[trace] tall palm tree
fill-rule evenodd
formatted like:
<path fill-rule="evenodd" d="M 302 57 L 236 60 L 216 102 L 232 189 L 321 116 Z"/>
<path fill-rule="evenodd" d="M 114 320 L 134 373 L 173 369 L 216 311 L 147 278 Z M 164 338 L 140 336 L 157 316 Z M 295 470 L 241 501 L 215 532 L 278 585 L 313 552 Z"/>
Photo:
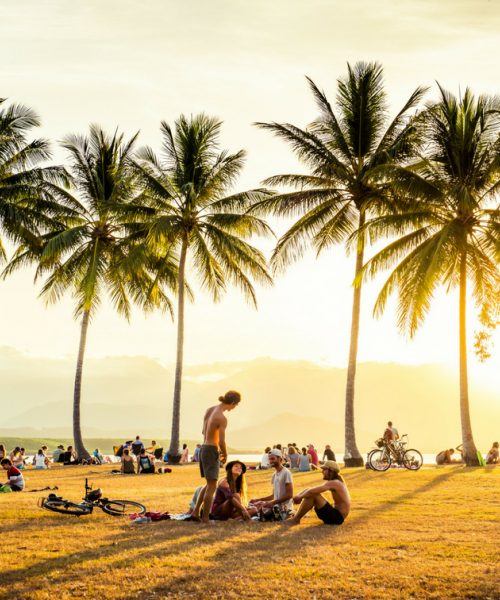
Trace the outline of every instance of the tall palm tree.
<path fill-rule="evenodd" d="M 498 198 L 500 187 L 500 99 L 483 96 L 476 98 L 468 88 L 459 100 L 439 85 L 440 99 L 423 113 L 427 142 L 426 152 L 411 170 L 394 169 L 391 175 L 401 194 L 409 198 L 407 205 L 402 205 L 400 214 L 380 216 L 367 225 L 372 237 L 396 235 L 397 239 L 373 257 L 364 268 L 365 274 L 371 276 L 384 267 L 395 266 L 380 293 L 375 306 L 376 314 L 383 312 L 388 296 L 397 288 L 399 293 L 398 325 L 412 336 L 429 311 L 435 291 L 440 285 L 459 288 L 458 324 L 459 328 L 460 408 L 465 461 L 467 465 L 478 465 L 478 459 L 473 437 L 469 409 L 466 330 L 467 284 L 471 280 L 473 297 L 479 308 L 500 305 L 500 276 L 498 265 L 500 254 L 500 212 Z"/>
<path fill-rule="evenodd" d="M 258 125 L 288 142 L 297 156 L 310 170 L 310 174 L 288 174 L 271 177 L 264 183 L 273 186 L 290 186 L 297 191 L 279 194 L 261 203 L 257 209 L 285 217 L 301 216 L 279 240 L 272 257 L 272 265 L 276 271 L 284 270 L 289 263 L 301 257 L 307 245 L 311 244 L 318 254 L 334 245 L 347 240 L 353 232 L 363 227 L 368 215 L 390 209 L 395 200 L 389 181 L 378 174 L 381 167 L 391 164 L 403 164 L 413 156 L 419 143 L 418 130 L 408 115 L 409 111 L 418 104 L 425 90 L 417 88 L 394 119 L 388 122 L 382 68 L 379 64 L 359 62 L 352 68 L 349 64 L 347 76 L 339 79 L 335 110 L 312 80 L 308 81 L 320 113 L 319 117 L 305 130 L 288 123 L 259 123 Z M 361 285 L 353 289 L 352 319 L 345 400 L 345 466 L 360 466 L 364 463 L 356 443 L 354 420 L 354 398 L 361 301 Z M 355 276 L 359 274 L 363 264 L 366 238 L 363 233 L 357 236 L 356 247 Z"/>
<path fill-rule="evenodd" d="M 158 157 L 147 147 L 138 154 L 137 166 L 143 178 L 155 215 L 150 219 L 149 246 L 155 252 L 168 250 L 179 255 L 177 327 L 177 347 L 171 437 L 168 455 L 171 462 L 179 460 L 180 411 L 183 363 L 186 277 L 188 259 L 203 285 L 216 301 L 220 298 L 229 281 L 240 287 L 247 298 L 256 306 L 256 295 L 249 276 L 258 282 L 268 283 L 272 281 L 266 269 L 266 261 L 262 253 L 244 239 L 256 235 L 266 235 L 273 233 L 264 221 L 246 212 L 254 203 L 262 200 L 268 194 L 263 188 L 227 195 L 242 169 L 245 153 L 241 151 L 234 154 L 219 150 L 219 136 L 222 122 L 203 114 L 188 118 L 182 115 L 175 123 L 174 131 L 165 121 L 160 124 L 163 140 L 162 156 Z"/>
<path fill-rule="evenodd" d="M 30 109 L 16 103 L 4 108 L 5 99 L 0 99 L 0 230 L 12 243 L 21 243 L 31 230 L 45 230 L 52 226 L 52 218 L 69 210 L 68 202 L 55 198 L 58 194 L 58 186 L 65 183 L 67 178 L 63 168 L 55 166 L 39 166 L 50 157 L 49 143 L 43 139 L 28 140 L 28 135 L 32 129 L 40 125 L 39 117 Z M 5 247 L 0 236 L 0 261 L 4 261 L 6 257 Z"/>
<path fill-rule="evenodd" d="M 140 298 L 141 290 L 148 289 L 149 298 L 161 299 L 163 305 L 169 306 L 169 300 L 149 275 L 147 264 L 139 269 L 133 259 L 140 241 L 141 223 L 152 211 L 142 204 L 142 195 L 130 161 L 136 136 L 126 142 L 121 135 L 107 136 L 98 126 L 91 126 L 89 136 L 69 136 L 62 142 L 70 158 L 69 169 L 72 183 L 80 200 L 62 189 L 58 190 L 61 197 L 69 198 L 77 210 L 59 221 L 56 228 L 31 243 L 25 242 L 18 250 L 10 266 L 11 270 L 38 258 L 37 278 L 49 272 L 41 293 L 49 302 L 55 302 L 69 289 L 76 299 L 75 317 L 81 317 L 81 331 L 74 387 L 73 414 L 73 432 L 76 452 L 79 459 L 90 458 L 82 438 L 80 413 L 82 373 L 88 326 L 102 299 L 103 292 L 107 291 L 117 311 L 129 319 L 131 307 L 130 297 L 135 300 Z"/>

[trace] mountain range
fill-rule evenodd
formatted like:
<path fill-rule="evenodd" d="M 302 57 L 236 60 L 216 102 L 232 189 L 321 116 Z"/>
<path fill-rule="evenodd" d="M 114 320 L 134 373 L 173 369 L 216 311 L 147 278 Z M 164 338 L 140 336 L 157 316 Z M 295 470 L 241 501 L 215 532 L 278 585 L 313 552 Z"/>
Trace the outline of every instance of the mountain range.
<path fill-rule="evenodd" d="M 345 369 L 328 367 L 307 362 L 261 358 L 251 361 L 187 366 L 183 383 L 181 433 L 183 439 L 198 439 L 204 410 L 229 388 L 241 391 L 243 398 L 240 406 L 229 414 L 228 442 L 232 447 L 254 449 L 278 442 L 314 443 L 319 446 L 329 442 L 338 451 L 343 451 Z M 374 439 L 380 436 L 388 419 L 393 421 L 401 433 L 409 433 L 410 444 L 426 452 L 433 452 L 459 443 L 461 439 L 459 411 L 458 379 L 454 373 L 439 365 L 412 366 L 386 363 L 360 363 L 357 371 L 355 416 L 358 444 L 361 450 L 371 447 Z M 123 439 L 139 433 L 144 437 L 169 437 L 174 370 L 172 366 L 164 367 L 155 359 L 139 356 L 89 359 L 85 362 L 82 396 L 82 427 L 84 436 Z M 74 360 L 31 357 L 9 348 L 0 348 L 0 436 L 14 435 L 58 437 L 71 435 Z M 471 381 L 471 409 L 473 428 L 477 445 L 484 449 L 499 437 L 497 429 L 500 418 L 499 394 L 476 381 Z"/>

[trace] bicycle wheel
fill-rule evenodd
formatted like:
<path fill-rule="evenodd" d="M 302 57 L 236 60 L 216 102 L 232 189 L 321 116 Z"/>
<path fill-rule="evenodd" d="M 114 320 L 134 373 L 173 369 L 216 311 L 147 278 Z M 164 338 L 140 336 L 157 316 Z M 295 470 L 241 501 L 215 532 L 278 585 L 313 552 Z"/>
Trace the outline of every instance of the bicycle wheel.
<path fill-rule="evenodd" d="M 379 452 L 380 451 L 376 449 L 372 449 L 367 455 L 366 463 L 368 467 L 368 468 L 373 469 L 373 468 L 370 463 L 371 458 L 372 456 L 375 452 Z"/>
<path fill-rule="evenodd" d="M 141 504 L 133 501 L 123 500 L 109 500 L 100 506 L 103 511 L 110 515 L 115 516 L 127 516 L 131 514 L 143 514 L 146 512 L 146 508 Z"/>
<path fill-rule="evenodd" d="M 73 503 L 65 500 L 47 500 L 43 502 L 42 507 L 49 510 L 63 514 L 66 514 L 76 516 L 88 515 L 92 512 L 92 508 L 88 506 L 80 504 Z"/>
<path fill-rule="evenodd" d="M 413 449 L 409 449 L 404 453 L 403 457 L 403 461 L 404 467 L 410 470 L 419 470 L 423 463 L 423 458 L 421 453 L 417 450 Z"/>
<path fill-rule="evenodd" d="M 372 469 L 376 471 L 386 471 L 390 467 L 392 460 L 389 454 L 383 450 L 374 450 L 370 455 L 369 459 L 369 463 Z"/>

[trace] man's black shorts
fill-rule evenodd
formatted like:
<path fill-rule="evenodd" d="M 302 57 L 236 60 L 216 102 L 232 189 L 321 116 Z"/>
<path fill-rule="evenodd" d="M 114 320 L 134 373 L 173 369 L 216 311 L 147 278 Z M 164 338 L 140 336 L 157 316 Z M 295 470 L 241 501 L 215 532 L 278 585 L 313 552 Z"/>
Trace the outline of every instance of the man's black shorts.
<path fill-rule="evenodd" d="M 327 502 L 324 506 L 319 509 L 315 507 L 315 511 L 318 517 L 326 524 L 336 525 L 340 525 L 344 522 L 344 518 L 338 509 L 337 509 Z"/>

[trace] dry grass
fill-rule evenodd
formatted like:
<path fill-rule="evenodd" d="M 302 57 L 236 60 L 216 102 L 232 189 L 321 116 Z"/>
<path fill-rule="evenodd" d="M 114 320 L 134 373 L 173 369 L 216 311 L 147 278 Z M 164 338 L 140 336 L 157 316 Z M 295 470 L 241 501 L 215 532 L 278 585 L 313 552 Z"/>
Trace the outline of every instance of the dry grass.
<path fill-rule="evenodd" d="M 0 566 L 0 598 L 18 599 L 79 598 L 105 599 L 200 598 L 247 598 L 251 599 L 292 598 L 402 599 L 407 598 L 499 598 L 498 545 L 498 488 L 500 468 L 471 469 L 452 467 L 424 469 L 416 473 L 395 471 L 380 474 L 363 470 L 347 471 L 346 477 L 353 499 L 353 510 L 343 527 L 322 526 L 314 515 L 306 517 L 301 526 L 288 530 L 277 524 L 226 523 L 208 527 L 197 524 L 168 521 L 137 526 L 95 510 L 93 515 L 77 518 L 50 513 L 37 507 L 38 493 L 0 494 L 0 525 L 3 559 Z M 193 490 L 200 482 L 195 466 L 177 467 L 171 475 L 122 476 L 109 474 L 109 467 L 58 467 L 47 472 L 27 471 L 28 489 L 56 483 L 64 498 L 81 499 L 84 476 L 105 490 L 107 497 L 136 499 L 152 510 L 184 511 Z M 249 496 L 268 494 L 270 472 L 249 472 Z M 318 473 L 294 474 L 297 491 L 320 480 Z"/>

